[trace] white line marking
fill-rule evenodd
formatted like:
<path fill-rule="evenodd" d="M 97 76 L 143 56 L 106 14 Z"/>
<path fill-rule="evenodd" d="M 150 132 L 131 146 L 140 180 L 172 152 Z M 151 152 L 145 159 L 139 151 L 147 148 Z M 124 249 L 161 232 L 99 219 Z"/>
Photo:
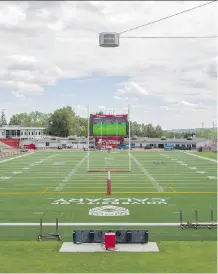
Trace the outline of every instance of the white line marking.
<path fill-rule="evenodd" d="M 23 172 L 21 171 L 15 171 L 11 173 L 15 174 L 19 174 Z"/>
<path fill-rule="evenodd" d="M 4 162 L 6 162 L 19 158 L 30 155 L 36 152 L 30 152 L 30 153 L 22 155 L 7 159 L 3 160 L 0 161 L 0 164 Z"/>
<path fill-rule="evenodd" d="M 185 179 L 186 182 L 183 181 L 185 180 L 179 180 L 179 181 L 183 183 L 177 183 L 178 180 L 174 181 L 176 180 L 162 180 L 162 185 L 166 185 L 169 186 L 169 181 L 173 182 L 175 183 L 171 186 L 186 185 L 190 185 L 198 187 L 200 185 L 205 186 L 205 182 L 203 182 L 199 183 L 199 179 L 194 181 L 186 180 Z M 0 189 L 11 189 L 11 187 L 15 188 L 15 187 L 19 189 L 20 187 L 27 186 L 34 186 L 43 187 L 44 185 L 44 183 L 33 183 L 29 184 L 21 183 L 18 183 L 14 184 L 10 184 L 10 186 L 8 187 L 6 186 L 3 188 Z M 145 185 L 145 181 L 143 180 L 139 180 L 142 181 L 143 181 L 143 183 L 139 182 L 133 182 L 133 184 L 124 182 L 123 183 L 115 182 L 114 181 L 114 186 L 124 185 L 129 187 L 134 186 L 132 187 L 138 186 Z M 90 183 L 79 182 L 78 184 L 77 180 L 73 185 L 72 188 L 75 186 L 90 186 Z M 95 184 L 96 186 L 101 185 L 102 185 L 102 182 L 96 181 Z M 50 185 L 49 183 L 49 188 L 54 188 L 56 187 L 56 183 L 55 185 Z M 0 184 L 3 185 L 3 183 Z M 7 184 L 8 186 L 8 181 Z M 64 187 L 67 188 L 69 187 Z M 5 183 L 6 185 L 6 182 Z"/>
<path fill-rule="evenodd" d="M 164 192 L 163 188 L 158 184 L 158 183 L 149 173 L 141 164 L 132 154 L 131 157 L 136 164 L 140 167 L 142 171 L 152 183 L 155 188 L 160 192 Z"/>
<path fill-rule="evenodd" d="M 62 189 L 70 179 L 76 172 L 84 162 L 87 159 L 88 155 L 86 155 L 70 172 L 55 189 L 55 191 L 59 191 L 62 190 Z"/>
<path fill-rule="evenodd" d="M 183 153 L 193 156 L 206 160 L 211 161 L 217 163 L 218 163 L 218 161 L 214 159 L 209 159 L 211 158 L 204 157 L 194 154 L 187 152 L 183 152 Z"/>
<path fill-rule="evenodd" d="M 207 176 L 209 180 L 210 179 L 217 179 L 217 177 L 215 176 Z"/>
<path fill-rule="evenodd" d="M 170 227 L 175 226 L 175 227 L 180 226 L 180 223 L 58 223 L 59 226 L 66 227 L 73 226 L 71 227 L 86 226 L 102 226 L 100 227 L 109 226 L 150 226 L 172 226 Z M 0 223 L 0 226 L 39 226 L 39 223 Z M 56 223 L 43 223 L 43 226 L 56 226 Z M 199 222 L 199 224 L 210 224 L 212 223 L 206 222 Z M 217 222 L 212 224 L 216 224 L 217 226 Z"/>

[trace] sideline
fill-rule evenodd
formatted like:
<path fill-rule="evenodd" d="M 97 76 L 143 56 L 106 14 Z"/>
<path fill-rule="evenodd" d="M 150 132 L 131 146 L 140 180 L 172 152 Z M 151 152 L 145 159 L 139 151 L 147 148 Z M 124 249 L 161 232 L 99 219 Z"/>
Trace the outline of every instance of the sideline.
<path fill-rule="evenodd" d="M 36 153 L 34 152 L 30 152 L 30 153 L 18 156 L 3 160 L 0 161 L 0 164 L 4 162 L 8 162 L 8 161 L 12 160 L 26 156 L 27 156 L 31 154 Z"/>
<path fill-rule="evenodd" d="M 171 227 L 176 227 L 180 226 L 180 223 L 58 223 L 58 225 L 63 227 L 76 226 L 102 226 L 100 227 L 107 226 L 129 226 L 127 227 L 134 226 L 148 226 Z M 39 224 L 40 223 L 0 223 L 0 226 L 37 226 L 38 228 Z M 43 226 L 56 226 L 56 223 L 43 223 Z M 197 224 L 210 224 L 210 222 L 200 222 Z M 214 223 L 212 224 L 216 224 L 218 223 Z"/>

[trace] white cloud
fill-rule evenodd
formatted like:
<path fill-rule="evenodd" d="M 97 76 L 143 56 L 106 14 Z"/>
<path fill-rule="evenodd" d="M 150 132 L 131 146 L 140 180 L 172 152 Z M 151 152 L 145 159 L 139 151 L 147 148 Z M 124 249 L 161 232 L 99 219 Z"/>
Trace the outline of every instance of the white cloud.
<path fill-rule="evenodd" d="M 114 95 L 114 98 L 117 100 L 128 100 L 128 97 L 124 96 L 126 97 Z"/>
<path fill-rule="evenodd" d="M 23 99 L 26 97 L 24 95 L 17 91 L 16 93 L 16 91 L 12 91 L 12 95 L 13 95 L 17 98 Z"/>
<path fill-rule="evenodd" d="M 137 98 L 134 96 L 140 95 L 145 96 L 151 94 L 148 92 L 140 86 L 140 85 L 133 81 L 129 81 L 131 82 L 124 82 L 119 84 L 122 88 L 117 89 L 114 96 L 115 99 L 121 99 L 126 100 L 129 98 L 136 100 Z"/>
<path fill-rule="evenodd" d="M 202 119 L 210 121 L 216 114 L 216 107 L 214 103 L 217 99 L 217 40 L 211 39 L 120 39 L 120 47 L 112 49 L 99 48 L 98 43 L 98 33 L 102 31 L 115 31 L 119 32 L 203 3 L 192 1 L 158 2 L 120 2 L 100 1 L 80 2 L 38 1 L 8 2 L 2 1 L 0 5 L 0 92 L 7 90 L 20 100 L 23 96 L 43 94 L 45 85 L 55 85 L 60 78 L 74 78 L 91 77 L 93 73 L 98 73 L 108 76 L 124 76 L 126 80 L 118 83 L 111 100 L 122 109 L 124 102 L 133 103 L 137 99 L 142 104 L 146 103 L 151 106 L 150 112 L 154 117 L 150 119 L 157 124 L 159 119 L 166 127 L 180 122 L 182 127 L 188 122 L 193 125 Z M 149 26 L 125 33 L 120 37 L 129 36 L 192 36 L 217 35 L 216 12 L 217 2 L 202 8 Z M 147 121 L 141 113 L 146 110 L 135 108 L 135 119 Z M 186 116 L 188 111 L 196 113 L 187 121 Z M 184 110 L 184 115 L 177 119 L 177 112 Z M 107 107 L 102 94 L 102 103 Z M 4 105 L 0 101 L 0 108 Z M 93 83 L 90 79 L 90 88 Z"/>
<path fill-rule="evenodd" d="M 170 110 L 175 110 L 175 108 L 170 108 L 167 106 L 160 106 L 160 109 L 169 111 Z"/>
<path fill-rule="evenodd" d="M 107 108 L 104 106 L 98 106 L 99 109 L 104 110 Z"/>
<path fill-rule="evenodd" d="M 195 104 L 184 101 L 180 101 L 178 105 L 182 105 L 193 108 L 206 107 L 204 105 L 199 103 L 200 104 Z"/>
<path fill-rule="evenodd" d="M 88 106 L 81 105 L 76 105 L 76 108 L 80 110 L 86 110 L 86 112 L 88 108 L 86 107 Z"/>

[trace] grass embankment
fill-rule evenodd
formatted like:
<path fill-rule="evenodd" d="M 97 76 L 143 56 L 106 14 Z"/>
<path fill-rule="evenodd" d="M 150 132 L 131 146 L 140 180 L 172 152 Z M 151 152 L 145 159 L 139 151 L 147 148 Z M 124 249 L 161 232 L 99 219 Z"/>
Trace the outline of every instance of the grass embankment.
<path fill-rule="evenodd" d="M 60 273 L 68 272 L 75 273 L 103 273 L 107 272 L 120 273 L 144 273 L 148 272 L 171 273 L 197 273 L 216 273 L 217 267 L 216 246 L 216 242 L 204 242 L 195 241 L 191 242 L 158 242 L 160 252 L 156 253 L 83 253 L 58 253 L 62 243 L 54 242 L 1 242 L 0 251 L 1 263 L 0 272 L 8 272 L 25 273 L 29 272 Z"/>

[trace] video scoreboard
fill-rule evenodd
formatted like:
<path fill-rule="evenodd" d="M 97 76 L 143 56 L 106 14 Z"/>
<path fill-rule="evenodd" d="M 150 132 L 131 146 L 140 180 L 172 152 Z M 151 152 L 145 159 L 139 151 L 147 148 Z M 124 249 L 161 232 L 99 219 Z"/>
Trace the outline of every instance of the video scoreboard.
<path fill-rule="evenodd" d="M 91 114 L 90 117 L 90 135 L 95 136 L 126 136 L 127 134 L 128 123 L 127 118 L 127 114 L 118 115 L 112 114 Z"/>

